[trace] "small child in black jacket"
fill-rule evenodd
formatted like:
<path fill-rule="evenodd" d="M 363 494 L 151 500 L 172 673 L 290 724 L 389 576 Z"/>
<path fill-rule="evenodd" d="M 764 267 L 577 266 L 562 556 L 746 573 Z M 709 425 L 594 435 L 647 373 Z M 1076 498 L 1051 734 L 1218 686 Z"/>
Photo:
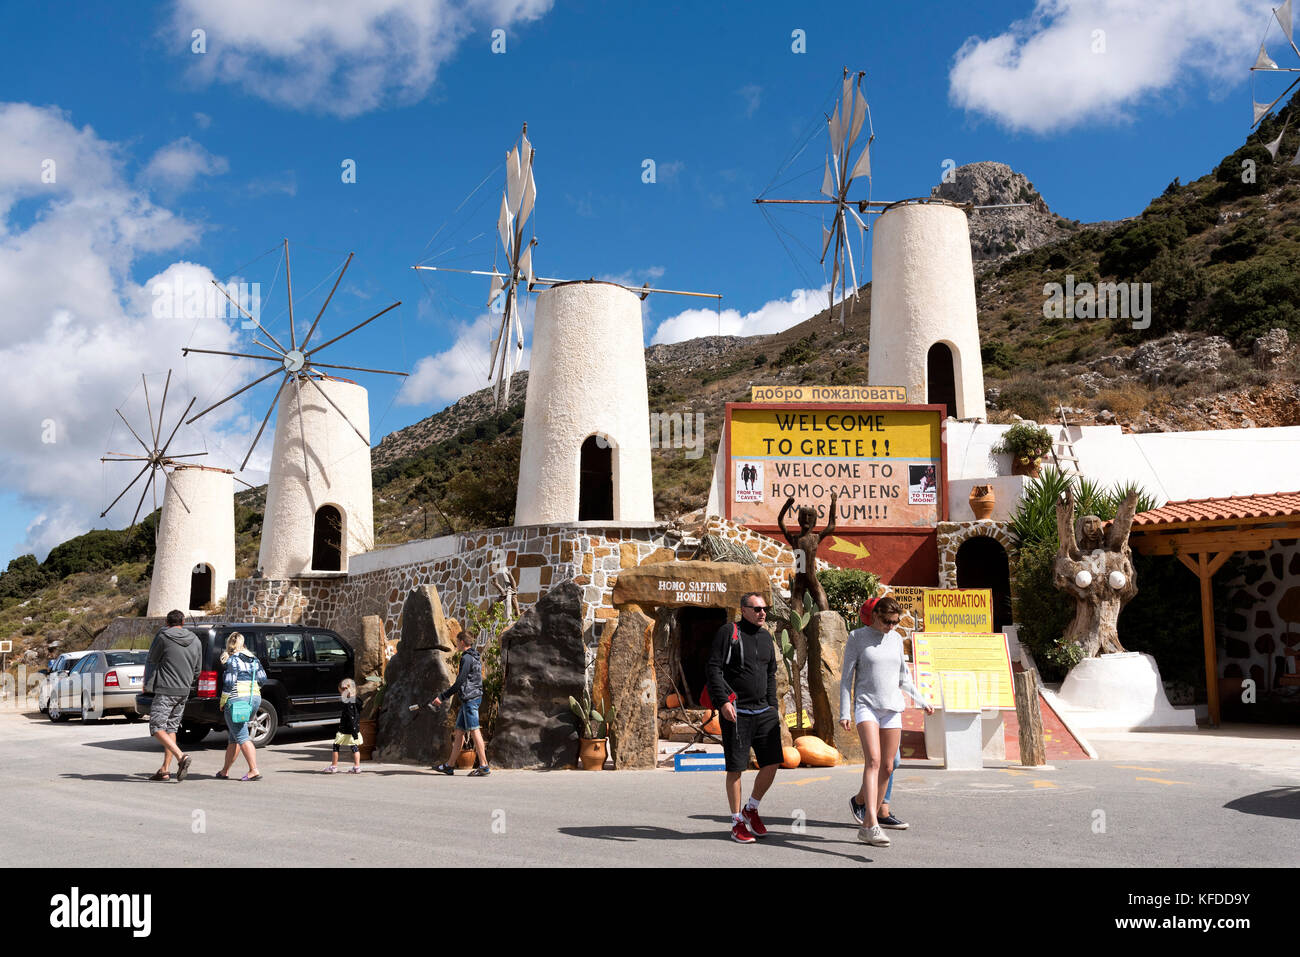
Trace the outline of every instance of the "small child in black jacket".
<path fill-rule="evenodd" d="M 350 773 L 361 773 L 359 748 L 363 742 L 360 730 L 359 706 L 357 700 L 357 689 L 354 679 L 348 678 L 339 683 L 342 709 L 338 728 L 333 745 L 332 764 L 323 769 L 325 773 L 338 773 L 340 747 L 350 746 L 354 765 L 349 769 Z"/>

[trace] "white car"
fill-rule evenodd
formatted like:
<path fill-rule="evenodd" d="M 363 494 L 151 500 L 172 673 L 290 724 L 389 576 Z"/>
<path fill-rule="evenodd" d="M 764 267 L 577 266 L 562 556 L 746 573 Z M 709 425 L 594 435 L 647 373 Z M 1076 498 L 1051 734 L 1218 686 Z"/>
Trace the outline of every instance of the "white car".
<path fill-rule="evenodd" d="M 68 675 L 79 660 L 92 652 L 89 651 L 78 651 L 61 654 L 52 664 L 49 669 L 41 672 L 47 675 L 38 692 L 38 706 L 41 713 L 47 713 L 49 699 L 54 687 L 59 679 Z"/>
<path fill-rule="evenodd" d="M 113 714 L 122 714 L 129 723 L 143 718 L 136 706 L 136 697 L 142 690 L 144 669 L 149 650 L 92 650 L 79 660 L 70 673 L 58 679 L 49 699 L 47 714 L 52 722 L 66 721 L 74 713 L 86 720 L 93 720 Z"/>

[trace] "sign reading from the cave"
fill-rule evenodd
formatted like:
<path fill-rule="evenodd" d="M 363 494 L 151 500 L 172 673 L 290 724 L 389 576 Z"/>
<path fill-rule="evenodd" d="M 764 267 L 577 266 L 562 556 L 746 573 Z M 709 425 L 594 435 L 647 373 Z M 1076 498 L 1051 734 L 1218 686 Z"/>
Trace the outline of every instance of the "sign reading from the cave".
<path fill-rule="evenodd" d="M 832 491 L 837 495 L 837 529 L 880 527 L 932 527 L 938 523 L 942 505 L 941 412 L 917 407 L 832 405 L 766 407 L 753 404 L 728 405 L 727 444 L 727 518 L 752 527 L 776 528 L 779 511 L 790 496 L 797 506 L 814 506 L 820 525 L 826 522 Z M 787 526 L 797 530 L 797 515 L 787 515 Z"/>

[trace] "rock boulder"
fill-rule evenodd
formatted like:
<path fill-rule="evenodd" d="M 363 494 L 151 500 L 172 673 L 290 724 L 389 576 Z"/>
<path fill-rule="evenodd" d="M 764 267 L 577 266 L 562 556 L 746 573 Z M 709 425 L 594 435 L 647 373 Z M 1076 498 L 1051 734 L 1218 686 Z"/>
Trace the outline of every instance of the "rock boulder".
<path fill-rule="evenodd" d="M 505 670 L 505 685 L 499 709 L 495 732 L 489 744 L 489 763 L 502 768 L 548 769 L 571 767 L 577 764 L 578 734 L 568 697 L 581 698 L 587 685 L 582 629 L 581 589 L 570 580 L 553 587 L 500 638 Z"/>
<path fill-rule="evenodd" d="M 434 765 L 446 760 L 450 752 L 454 711 L 446 705 L 436 710 L 422 709 L 416 712 L 409 711 L 411 705 L 426 703 L 455 681 L 447 657 L 453 651 L 445 636 L 437 631 L 440 625 L 445 630 L 437 591 L 432 585 L 411 590 L 402 611 L 402 639 L 385 672 L 386 689 L 378 720 L 378 748 L 374 756 L 381 762 Z"/>

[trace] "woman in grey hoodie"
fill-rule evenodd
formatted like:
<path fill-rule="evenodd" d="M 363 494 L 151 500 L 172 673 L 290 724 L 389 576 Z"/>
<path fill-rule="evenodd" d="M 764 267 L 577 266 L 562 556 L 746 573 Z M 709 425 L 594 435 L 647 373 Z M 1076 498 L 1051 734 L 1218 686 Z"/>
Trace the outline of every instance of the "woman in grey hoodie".
<path fill-rule="evenodd" d="M 902 727 L 901 715 L 905 707 L 903 691 L 922 705 L 928 715 L 935 711 L 913 684 L 905 659 L 901 635 L 895 630 L 901 618 L 901 607 L 896 600 L 886 597 L 876 602 L 871 615 L 871 624 L 851 632 L 844 652 L 841 685 L 841 725 L 846 731 L 856 724 L 864 757 L 863 782 L 858 794 L 850 800 L 855 819 L 863 821 L 857 839 L 874 846 L 889 846 L 890 841 L 878 823 L 879 796 L 884 790 L 892 769 L 892 759 L 899 746 Z"/>

